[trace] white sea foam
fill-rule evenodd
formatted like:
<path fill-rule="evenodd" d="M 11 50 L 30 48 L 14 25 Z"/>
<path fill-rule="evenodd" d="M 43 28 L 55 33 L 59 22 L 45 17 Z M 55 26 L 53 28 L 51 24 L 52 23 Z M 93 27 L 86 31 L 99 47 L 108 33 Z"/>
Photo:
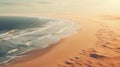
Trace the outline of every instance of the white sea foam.
<path fill-rule="evenodd" d="M 56 32 L 58 34 L 64 32 L 64 30 L 68 27 L 65 27 Z"/>
<path fill-rule="evenodd" d="M 13 49 L 7 52 L 8 54 L 11 53 L 18 51 L 17 47 L 16 49 Z"/>
<path fill-rule="evenodd" d="M 55 21 L 48 21 L 48 23 L 44 25 L 41 26 L 43 27 L 35 28 L 27 29 L 23 30 L 15 31 L 17 30 L 12 30 L 2 34 L 0 34 L 1 38 L 0 40 L 1 40 L 0 42 L 4 41 L 3 40 L 7 41 L 11 41 L 10 42 L 10 44 L 14 44 L 10 46 L 8 46 L 9 43 L 8 44 L 5 43 L 6 47 L 10 47 L 11 48 L 11 47 L 14 49 L 11 49 L 8 51 L 6 52 L 9 54 L 15 53 L 17 52 L 21 52 L 17 54 L 16 54 L 12 56 L 11 54 L 11 56 L 7 56 L 7 58 L 9 58 L 8 60 L 4 61 L 4 63 L 8 63 L 7 62 L 12 60 L 19 57 L 16 55 L 20 55 L 35 49 L 38 48 L 45 49 L 43 48 L 49 47 L 49 44 L 58 42 L 58 40 L 59 42 L 61 38 L 65 38 L 67 36 L 71 35 L 71 33 L 76 32 L 74 31 L 78 30 L 78 25 L 72 22 L 62 20 L 53 18 L 44 18 L 38 17 L 41 19 L 50 19 Z M 1 61 L 0 63 L 2 63 Z"/>
<path fill-rule="evenodd" d="M 2 34 L 0 34 L 0 36 L 3 36 L 11 34 L 15 32 L 15 30 L 11 30 Z"/>
<path fill-rule="evenodd" d="M 27 35 L 34 33 L 40 32 L 45 30 L 51 27 L 52 26 L 47 26 L 49 27 L 42 28 L 42 29 L 30 32 L 19 34 L 21 35 L 12 36 L 14 37 L 3 38 L 3 40 L 15 39 L 16 38 Z"/>

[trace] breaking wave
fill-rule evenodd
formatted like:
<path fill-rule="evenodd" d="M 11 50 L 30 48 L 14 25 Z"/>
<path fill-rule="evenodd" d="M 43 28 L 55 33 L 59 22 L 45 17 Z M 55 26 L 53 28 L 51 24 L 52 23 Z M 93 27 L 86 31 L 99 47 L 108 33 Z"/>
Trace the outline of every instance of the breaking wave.
<path fill-rule="evenodd" d="M 36 49 L 43 49 L 50 46 L 49 45 L 49 44 L 57 42 L 62 38 L 63 38 L 69 35 L 79 29 L 79 25 L 76 23 L 74 23 L 69 21 L 65 21 L 57 19 L 50 18 L 36 17 L 28 17 L 12 16 L 1 16 L 0 19 L 0 64 L 6 63 L 16 58 L 21 57 L 21 54 L 23 54 L 29 51 Z"/>

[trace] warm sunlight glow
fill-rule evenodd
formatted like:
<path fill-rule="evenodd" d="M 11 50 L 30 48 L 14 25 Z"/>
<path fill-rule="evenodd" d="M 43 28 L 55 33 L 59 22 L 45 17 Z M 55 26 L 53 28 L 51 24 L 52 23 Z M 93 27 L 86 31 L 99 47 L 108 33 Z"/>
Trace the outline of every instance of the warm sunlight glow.
<path fill-rule="evenodd" d="M 6 0 L 1 0 L 0 3 L 0 14 L 7 13 L 12 13 L 16 14 L 21 13 L 25 13 L 29 14 L 30 13 L 34 14 L 35 12 L 35 14 L 40 13 L 38 14 L 47 13 L 56 13 L 54 14 L 59 13 L 67 13 L 65 14 L 72 13 L 81 13 L 79 12 L 87 13 L 85 12 L 90 13 L 119 13 L 120 9 L 119 10 L 120 4 L 119 5 L 120 1 L 118 0 L 63 0 L 65 1 L 57 0 L 58 1 L 54 0 L 19 0 L 21 1 L 11 0 L 13 1 L 9 0 L 5 1 Z"/>

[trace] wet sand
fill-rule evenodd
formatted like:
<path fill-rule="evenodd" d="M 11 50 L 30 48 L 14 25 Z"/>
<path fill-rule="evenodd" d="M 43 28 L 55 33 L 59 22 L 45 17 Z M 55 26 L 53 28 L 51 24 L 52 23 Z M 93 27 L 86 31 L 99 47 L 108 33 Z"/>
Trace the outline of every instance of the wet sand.
<path fill-rule="evenodd" d="M 51 16 L 63 19 L 67 19 L 77 23 L 80 23 L 81 27 L 81 29 L 76 33 L 71 36 L 66 38 L 60 42 L 58 43 L 49 50 L 47 50 L 41 55 L 38 51 L 34 53 L 31 53 L 35 55 L 26 58 L 17 60 L 17 61 L 10 64 L 6 64 L 3 66 L 8 67 L 120 67 L 120 46 L 120 26 L 119 20 L 120 22 L 119 16 L 115 17 L 117 16 L 105 15 L 107 16 L 83 16 L 85 17 L 78 15 L 54 15 Z"/>

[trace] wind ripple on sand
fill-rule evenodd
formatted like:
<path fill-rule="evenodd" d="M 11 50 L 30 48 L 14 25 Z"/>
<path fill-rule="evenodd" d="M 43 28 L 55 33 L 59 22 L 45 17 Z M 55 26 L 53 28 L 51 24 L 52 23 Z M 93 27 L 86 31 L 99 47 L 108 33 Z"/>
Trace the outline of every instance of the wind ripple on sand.
<path fill-rule="evenodd" d="M 107 27 L 108 28 L 104 28 L 104 27 L 98 31 L 96 35 L 97 39 L 96 46 L 96 48 L 94 48 L 82 50 L 81 51 L 79 54 L 79 56 L 76 56 L 67 60 L 63 63 L 62 64 L 58 64 L 58 67 L 120 67 L 120 56 L 119 58 L 120 54 L 120 38 L 119 40 L 120 35 L 119 37 L 120 34 L 116 33 L 115 32 L 115 31 Z"/>

